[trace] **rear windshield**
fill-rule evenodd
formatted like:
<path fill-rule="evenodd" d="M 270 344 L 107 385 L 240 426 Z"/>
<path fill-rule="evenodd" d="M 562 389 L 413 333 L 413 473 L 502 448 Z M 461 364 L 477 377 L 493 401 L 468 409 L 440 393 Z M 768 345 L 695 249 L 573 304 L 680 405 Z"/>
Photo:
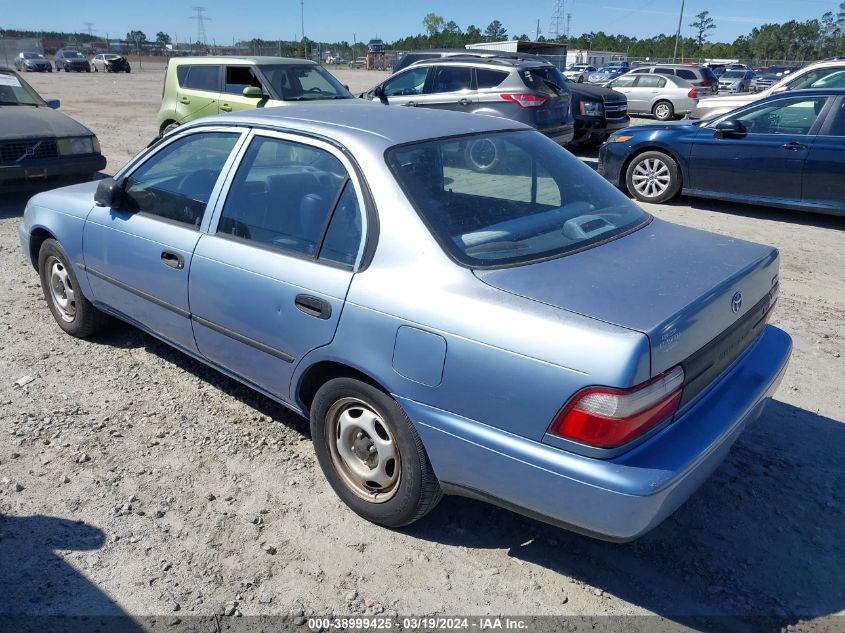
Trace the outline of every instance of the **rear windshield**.
<path fill-rule="evenodd" d="M 534 90 L 547 93 L 555 96 L 567 91 L 566 87 L 566 80 L 557 68 L 550 66 L 537 66 L 520 69 L 520 75 L 525 85 Z"/>
<path fill-rule="evenodd" d="M 521 264 L 563 255 L 618 237 L 647 223 L 651 218 L 589 167 L 557 144 L 536 131 L 517 131 L 447 138 L 393 147 L 385 155 L 390 168 L 429 229 L 447 253 L 465 266 L 490 268 Z"/>

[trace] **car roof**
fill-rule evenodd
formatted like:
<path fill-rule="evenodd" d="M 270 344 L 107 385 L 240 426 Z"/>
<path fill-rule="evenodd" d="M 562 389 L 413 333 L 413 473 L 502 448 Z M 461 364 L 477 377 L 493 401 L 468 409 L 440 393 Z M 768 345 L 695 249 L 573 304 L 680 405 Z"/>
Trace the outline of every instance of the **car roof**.
<path fill-rule="evenodd" d="M 452 55 L 436 58 L 422 59 L 411 64 L 407 67 L 418 67 L 453 64 L 458 65 L 464 65 L 469 64 L 487 66 L 505 66 L 513 68 L 529 65 L 536 65 L 551 66 L 550 62 L 539 56 L 520 54 L 491 54 L 487 52 L 482 55 L 478 55 L 471 52 Z"/>
<path fill-rule="evenodd" d="M 529 126 L 502 117 L 470 116 L 462 112 L 417 108 L 388 107 L 360 100 L 345 103 L 327 102 L 264 109 L 259 108 L 203 119 L 179 128 L 183 130 L 194 126 L 222 124 L 266 127 L 308 134 L 334 141 L 353 150 L 382 153 L 390 146 L 445 137 L 506 130 L 531 130 Z"/>
<path fill-rule="evenodd" d="M 174 57 L 170 58 L 170 62 L 176 65 L 187 64 L 197 65 L 212 64 L 254 64 L 258 65 L 285 64 L 309 64 L 316 65 L 316 62 L 300 58 L 292 58 L 272 56 L 208 56 L 206 57 Z"/>

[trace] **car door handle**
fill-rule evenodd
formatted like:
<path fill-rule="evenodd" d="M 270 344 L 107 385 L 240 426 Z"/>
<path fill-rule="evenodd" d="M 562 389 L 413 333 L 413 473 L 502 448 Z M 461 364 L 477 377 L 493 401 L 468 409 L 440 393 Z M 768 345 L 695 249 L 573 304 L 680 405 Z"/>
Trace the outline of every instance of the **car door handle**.
<path fill-rule="evenodd" d="M 405 104 L 408 107 L 415 107 L 416 105 L 416 103 L 412 101 L 410 101 Z"/>
<path fill-rule="evenodd" d="M 463 98 L 458 101 L 458 104 L 462 106 L 466 106 L 470 105 L 470 100 L 466 98 Z"/>
<path fill-rule="evenodd" d="M 331 304 L 320 298 L 310 295 L 300 294 L 295 297 L 295 304 L 298 309 L 304 313 L 310 316 L 325 320 L 330 318 L 331 314 Z"/>
<path fill-rule="evenodd" d="M 175 269 L 180 270 L 184 268 L 184 258 L 179 254 L 167 251 L 161 252 L 161 259 L 162 263 Z"/>
<path fill-rule="evenodd" d="M 230 105 L 226 104 L 221 104 L 220 106 L 220 110 L 226 112 L 230 112 L 232 111 L 232 107 Z"/>
<path fill-rule="evenodd" d="M 190 103 L 190 99 L 187 97 L 183 96 L 180 98 L 180 102 L 184 104 L 188 104 Z"/>
<path fill-rule="evenodd" d="M 795 141 L 791 141 L 782 145 L 783 148 L 789 151 L 799 151 L 807 149 L 807 145 Z"/>

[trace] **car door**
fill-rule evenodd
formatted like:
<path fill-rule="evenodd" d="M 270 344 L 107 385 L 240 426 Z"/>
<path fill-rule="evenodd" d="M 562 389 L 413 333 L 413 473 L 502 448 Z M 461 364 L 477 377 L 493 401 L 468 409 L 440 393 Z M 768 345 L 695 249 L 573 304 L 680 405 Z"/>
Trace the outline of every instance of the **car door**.
<path fill-rule="evenodd" d="M 96 301 L 182 349 L 196 351 L 189 315 L 188 280 L 194 248 L 199 238 L 206 207 L 215 198 L 219 177 L 227 171 L 234 156 L 233 150 L 247 133 L 243 130 L 216 128 L 182 134 L 158 148 L 120 177 L 122 192 L 119 208 L 95 206 L 89 214 L 83 230 L 83 251 L 86 272 Z"/>
<path fill-rule="evenodd" d="M 218 101 L 220 96 L 222 68 L 220 65 L 189 64 L 180 66 L 177 70 L 177 78 L 179 86 L 176 107 L 176 118 L 181 124 L 205 116 L 213 115 L 218 113 Z"/>
<path fill-rule="evenodd" d="M 423 97 L 417 101 L 417 105 L 437 109 L 471 112 L 477 102 L 477 92 L 472 68 L 467 66 L 433 66 L 430 71 L 431 78 L 426 84 Z"/>
<path fill-rule="evenodd" d="M 262 83 L 258 76 L 250 66 L 227 66 L 222 67 L 224 80 L 219 102 L 219 113 L 224 113 L 264 107 L 269 99 L 270 92 Z M 243 92 L 246 87 L 257 87 L 262 91 L 263 97 L 258 98 L 244 96 Z"/>
<path fill-rule="evenodd" d="M 195 339 L 200 352 L 212 362 L 277 397 L 287 399 L 293 368 L 306 353 L 332 341 L 361 248 L 361 237 L 365 230 L 363 197 L 355 172 L 346 156 L 330 144 L 262 130 L 254 134 L 229 182 L 212 220 L 210 231 L 199 239 L 192 262 L 189 291 Z"/>
<path fill-rule="evenodd" d="M 808 153 L 804 166 L 802 182 L 802 203 L 809 205 L 815 205 L 845 213 L 845 98 L 839 97 L 831 106 L 826 118 Z"/>
<path fill-rule="evenodd" d="M 634 100 L 634 86 L 639 75 L 635 74 L 626 74 L 615 79 L 608 83 L 606 86 L 625 95 L 627 99 L 628 107 L 628 112 L 641 112 L 637 108 L 637 104 Z"/>
<path fill-rule="evenodd" d="M 629 98 L 629 109 L 632 97 L 634 99 L 636 111 L 650 113 L 652 108 L 652 104 L 657 97 L 665 90 L 667 83 L 667 79 L 657 74 L 647 74 L 638 76 Z"/>
<path fill-rule="evenodd" d="M 412 67 L 393 76 L 382 84 L 385 97 L 390 105 L 414 106 L 422 99 L 429 74 L 429 67 Z"/>
<path fill-rule="evenodd" d="M 770 198 L 781 200 L 800 201 L 803 166 L 820 121 L 819 115 L 826 103 L 826 96 L 790 96 L 747 107 L 728 117 L 741 123 L 747 129 L 745 134 L 726 136 L 711 127 L 702 128 L 691 150 L 689 168 L 690 188 L 704 192 L 722 193 L 749 199 Z"/>

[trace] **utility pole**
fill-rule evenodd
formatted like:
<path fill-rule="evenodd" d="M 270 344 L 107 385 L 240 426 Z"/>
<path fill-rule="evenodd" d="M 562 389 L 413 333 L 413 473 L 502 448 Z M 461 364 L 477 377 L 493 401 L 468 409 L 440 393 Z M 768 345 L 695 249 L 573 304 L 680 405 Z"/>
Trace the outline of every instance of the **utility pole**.
<path fill-rule="evenodd" d="M 535 37 L 535 41 L 537 41 L 539 40 L 540 32 L 540 21 L 538 17 Z"/>
<path fill-rule="evenodd" d="M 300 0 L 301 10 L 301 31 L 303 39 L 305 39 L 304 18 L 304 0 Z"/>
<path fill-rule="evenodd" d="M 676 34 L 676 38 L 673 55 L 673 64 L 676 61 L 680 36 L 684 10 L 684 0 L 681 0 L 680 12 L 677 30 Z"/>

